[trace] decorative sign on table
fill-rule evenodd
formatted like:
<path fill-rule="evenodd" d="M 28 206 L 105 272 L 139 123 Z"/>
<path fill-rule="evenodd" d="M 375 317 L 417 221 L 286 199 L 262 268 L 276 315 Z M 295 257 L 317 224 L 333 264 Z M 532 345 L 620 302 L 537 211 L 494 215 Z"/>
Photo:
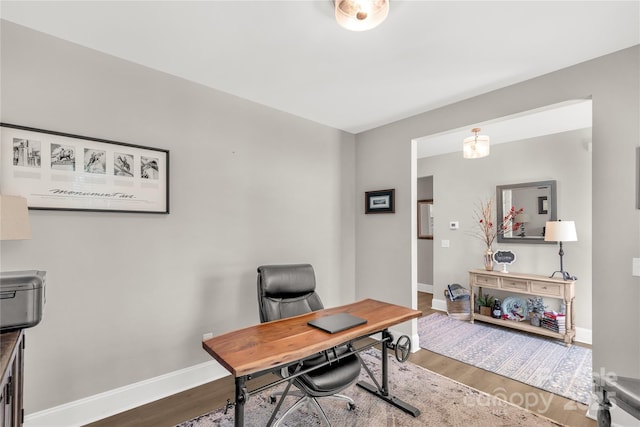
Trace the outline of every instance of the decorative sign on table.
<path fill-rule="evenodd" d="M 504 273 L 508 273 L 507 269 L 507 265 L 510 265 L 514 263 L 516 259 L 515 253 L 509 250 L 505 251 L 496 251 L 493 256 L 494 262 L 503 266 L 501 272 Z"/>
<path fill-rule="evenodd" d="M 0 123 L 1 138 L 0 153 L 0 193 L 25 197 L 30 209 L 105 211 L 156 213 L 169 213 L 169 150 L 160 149 L 14 125 Z"/>

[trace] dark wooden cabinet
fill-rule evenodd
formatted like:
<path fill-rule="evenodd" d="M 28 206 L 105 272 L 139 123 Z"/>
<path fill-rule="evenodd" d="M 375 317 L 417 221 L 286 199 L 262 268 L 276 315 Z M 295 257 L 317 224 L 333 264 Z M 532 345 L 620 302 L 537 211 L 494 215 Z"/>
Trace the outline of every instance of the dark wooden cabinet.
<path fill-rule="evenodd" d="M 24 330 L 0 333 L 0 359 L 2 378 L 0 392 L 0 404 L 2 408 L 0 411 L 0 427 L 9 427 L 22 426 L 24 417 L 23 406 L 23 380 L 24 348 Z"/>

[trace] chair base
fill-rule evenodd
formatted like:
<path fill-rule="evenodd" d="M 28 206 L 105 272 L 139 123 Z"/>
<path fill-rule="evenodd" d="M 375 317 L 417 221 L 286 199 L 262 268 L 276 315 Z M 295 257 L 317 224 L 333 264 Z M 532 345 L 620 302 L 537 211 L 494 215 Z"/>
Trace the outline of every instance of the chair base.
<path fill-rule="evenodd" d="M 611 427 L 611 416 L 609 410 L 613 403 L 609 400 L 609 395 L 613 398 L 613 402 L 620 408 L 630 414 L 635 418 L 640 420 L 640 379 L 625 377 L 617 377 L 613 378 L 605 378 L 595 382 L 595 390 L 598 396 L 599 407 L 597 413 L 598 427 Z"/>
<path fill-rule="evenodd" d="M 384 394 L 381 390 L 366 382 L 360 380 L 356 385 L 401 410 L 413 416 L 414 417 L 418 417 L 421 413 L 419 409 L 393 396 L 387 395 L 389 394 Z"/>
<path fill-rule="evenodd" d="M 283 420 L 294 411 L 303 405 L 306 404 L 313 406 L 320 417 L 328 427 L 332 426 L 326 414 L 318 402 L 316 397 L 313 397 L 302 393 L 302 397 L 283 414 L 273 425 L 274 427 L 278 427 Z M 347 402 L 347 409 L 351 411 L 356 407 L 354 400 L 347 396 L 339 394 L 335 394 L 322 397 L 324 399 L 335 399 L 342 400 Z M 288 394 L 295 395 L 300 395 L 302 392 L 295 391 Z M 274 403 L 275 395 L 280 393 L 276 393 L 270 396 L 272 403 Z"/>

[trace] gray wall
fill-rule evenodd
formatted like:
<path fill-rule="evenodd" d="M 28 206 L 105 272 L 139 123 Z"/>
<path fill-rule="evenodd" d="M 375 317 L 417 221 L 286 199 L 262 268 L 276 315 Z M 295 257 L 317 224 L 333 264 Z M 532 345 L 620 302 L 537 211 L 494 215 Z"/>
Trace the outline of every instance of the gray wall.
<path fill-rule="evenodd" d="M 485 248 L 484 242 L 474 237 L 477 227 L 473 214 L 480 202 L 493 198 L 495 207 L 495 190 L 497 185 L 549 180 L 557 180 L 558 204 L 558 218 L 575 221 L 579 241 L 564 243 L 564 265 L 566 270 L 579 278 L 575 303 L 576 326 L 591 331 L 592 262 L 591 257 L 591 210 L 592 154 L 585 146 L 591 139 L 591 128 L 493 146 L 489 157 L 476 160 L 463 159 L 460 152 L 420 159 L 418 163 L 418 176 L 432 175 L 434 180 L 434 193 L 439 201 L 435 217 L 435 227 L 439 232 L 434 245 L 434 299 L 442 300 L 439 306 L 445 306 L 443 291 L 448 283 L 460 283 L 468 287 L 468 269 L 483 268 L 482 254 Z M 516 262 L 508 267 L 508 271 L 547 275 L 559 269 L 558 247 L 554 244 L 500 244 L 496 241 L 493 246 L 494 250 L 512 250 L 517 256 Z M 459 221 L 461 227 L 457 230 L 449 230 L 449 221 Z M 552 308 L 558 310 L 558 301 L 551 299 L 545 302 Z M 440 243 L 444 239 L 449 240 L 451 246 L 444 249 Z"/>
<path fill-rule="evenodd" d="M 255 268 L 262 263 L 309 262 L 315 266 L 319 291 L 328 306 L 354 301 L 355 293 L 354 259 L 355 149 L 354 136 L 90 50 L 3 21 L 2 26 L 2 122 L 18 124 L 171 150 L 171 215 L 45 211 L 30 211 L 33 240 L 2 242 L 1 270 L 40 269 L 48 271 L 47 301 L 42 323 L 27 331 L 25 403 L 27 414 L 211 360 L 201 347 L 202 334 L 211 331 L 219 333 L 259 322 L 255 293 Z"/>
<path fill-rule="evenodd" d="M 357 135 L 357 165 L 356 188 L 358 195 L 370 189 L 396 187 L 399 205 L 393 218 L 373 218 L 363 215 L 356 216 L 356 259 L 357 295 L 372 293 L 381 298 L 406 303 L 411 302 L 414 293 L 416 272 L 409 260 L 415 258 L 415 238 L 411 241 L 412 222 L 415 218 L 411 196 L 415 191 L 416 174 L 412 172 L 412 155 L 416 151 L 412 139 L 573 99 L 584 99 L 591 96 L 593 101 L 592 281 L 592 300 L 598 304 L 592 308 L 594 370 L 604 369 L 622 375 L 638 377 L 640 373 L 640 335 L 635 332 L 640 328 L 640 278 L 631 276 L 631 258 L 640 256 L 640 210 L 635 209 L 635 150 L 640 140 L 640 45 L 631 48 L 400 121 Z M 435 189 L 440 185 L 434 176 Z"/>

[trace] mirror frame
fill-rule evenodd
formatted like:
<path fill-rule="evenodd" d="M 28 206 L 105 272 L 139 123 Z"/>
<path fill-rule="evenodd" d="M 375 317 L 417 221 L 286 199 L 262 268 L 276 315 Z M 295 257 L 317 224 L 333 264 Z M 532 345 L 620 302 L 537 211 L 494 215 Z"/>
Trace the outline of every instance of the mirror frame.
<path fill-rule="evenodd" d="M 426 239 L 433 240 L 433 234 L 421 234 L 422 227 L 421 218 L 422 208 L 426 206 L 433 206 L 433 199 L 425 199 L 423 200 L 419 200 L 417 204 L 417 227 L 418 239 Z"/>
<path fill-rule="evenodd" d="M 557 221 L 557 197 L 556 180 L 549 180 L 547 181 L 541 181 L 507 185 L 501 185 L 496 187 L 496 200 L 497 224 L 501 224 L 504 213 L 502 208 L 503 202 L 502 194 L 504 190 L 531 187 L 549 186 L 550 192 L 550 208 L 548 221 Z M 543 235 L 538 239 L 528 239 L 516 237 L 505 237 L 501 234 L 498 234 L 497 239 L 498 243 L 550 244 L 555 244 L 556 242 L 545 241 Z"/>

